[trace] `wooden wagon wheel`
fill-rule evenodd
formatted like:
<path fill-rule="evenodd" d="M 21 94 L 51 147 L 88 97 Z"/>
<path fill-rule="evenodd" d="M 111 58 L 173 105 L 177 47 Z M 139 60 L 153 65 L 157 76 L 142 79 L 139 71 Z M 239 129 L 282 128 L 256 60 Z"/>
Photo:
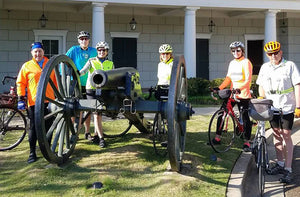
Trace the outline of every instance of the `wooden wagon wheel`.
<path fill-rule="evenodd" d="M 78 137 L 79 132 L 78 125 L 76 128 L 76 122 L 72 121 L 72 117 L 78 117 L 80 113 L 75 112 L 76 105 L 74 106 L 76 99 L 82 98 L 81 91 L 81 85 L 79 80 L 79 76 L 76 71 L 77 70 L 72 60 L 65 55 L 58 55 L 51 58 L 45 67 L 40 77 L 40 80 L 38 85 L 36 102 L 35 107 L 35 119 L 36 129 L 39 146 L 44 157 L 50 162 L 60 164 L 67 160 L 74 150 Z M 46 96 L 47 89 L 52 89 L 55 95 L 55 99 L 52 99 Z M 45 104 L 50 103 L 48 107 L 49 109 L 51 105 L 51 111 L 49 114 Z M 53 81 L 50 76 L 54 72 L 56 81 Z M 50 122 L 51 127 L 46 129 L 46 125 Z"/>
<path fill-rule="evenodd" d="M 180 171 L 181 164 L 185 146 L 186 126 L 186 121 L 190 113 L 190 111 L 186 114 L 181 114 L 180 106 L 184 105 L 187 101 L 187 83 L 185 63 L 183 56 L 174 58 L 170 82 L 168 98 L 167 107 L 167 111 L 166 116 L 167 114 L 168 134 L 168 152 L 171 168 L 174 171 Z"/>

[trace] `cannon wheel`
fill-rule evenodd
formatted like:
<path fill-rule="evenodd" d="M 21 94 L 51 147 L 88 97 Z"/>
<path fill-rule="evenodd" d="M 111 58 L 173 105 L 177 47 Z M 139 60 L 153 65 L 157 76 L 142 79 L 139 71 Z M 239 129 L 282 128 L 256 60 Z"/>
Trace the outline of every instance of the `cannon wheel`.
<path fill-rule="evenodd" d="M 60 164 L 64 163 L 71 155 L 75 147 L 78 138 L 79 130 L 77 125 L 76 127 L 71 118 L 77 116 L 81 116 L 82 113 L 75 113 L 74 108 L 75 108 L 74 103 L 75 99 L 82 98 L 81 91 L 81 86 L 79 80 L 79 76 L 76 72 L 76 68 L 72 60 L 68 57 L 64 55 L 58 55 L 51 58 L 42 72 L 38 86 L 35 110 L 35 120 L 37 135 L 39 146 L 44 157 L 50 162 Z M 53 89 L 56 100 L 51 99 L 46 96 L 46 91 L 47 87 Z M 49 113 L 44 102 L 45 101 L 51 103 L 51 110 Z M 50 76 L 53 72 L 55 73 L 56 83 L 51 80 Z M 50 125 L 46 128 L 46 121 L 48 123 L 51 121 Z"/>
<path fill-rule="evenodd" d="M 104 137 L 111 138 L 117 137 L 121 137 L 125 135 L 131 128 L 132 127 L 132 123 L 123 115 L 120 112 L 116 117 L 112 119 L 108 118 L 109 119 L 112 121 L 118 120 L 116 121 L 122 121 L 122 125 L 124 126 L 120 126 L 120 124 L 116 125 L 118 127 L 114 128 L 115 127 L 115 126 L 110 124 L 112 122 L 108 121 L 104 121 L 102 116 L 102 124 Z M 105 128 L 106 124 L 109 124 L 113 127 L 113 129 L 111 130 L 106 130 Z"/>
<path fill-rule="evenodd" d="M 169 89 L 167 106 L 167 110 L 168 138 L 168 147 L 167 145 L 169 156 L 170 166 L 173 171 L 180 171 L 185 144 L 186 128 L 186 120 L 179 120 L 179 109 L 177 108 L 177 104 L 182 103 L 187 103 L 187 83 L 185 63 L 183 56 L 174 58 Z"/>

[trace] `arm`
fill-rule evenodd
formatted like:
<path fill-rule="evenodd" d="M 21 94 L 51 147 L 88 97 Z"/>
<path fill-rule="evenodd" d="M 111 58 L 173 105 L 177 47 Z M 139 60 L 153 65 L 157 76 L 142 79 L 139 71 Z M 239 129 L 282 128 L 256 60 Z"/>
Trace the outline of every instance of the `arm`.
<path fill-rule="evenodd" d="M 80 76 L 81 76 L 87 73 L 91 66 L 91 64 L 89 60 L 88 60 L 84 66 L 79 72 L 80 72 Z"/>
<path fill-rule="evenodd" d="M 17 95 L 20 96 L 25 96 L 26 94 L 27 80 L 27 76 L 24 70 L 24 68 L 25 64 L 21 67 L 21 71 L 20 69 L 16 82 L 17 90 Z"/>
<path fill-rule="evenodd" d="M 258 93 L 259 91 L 259 96 L 265 98 L 265 92 L 262 86 L 259 86 Z"/>
<path fill-rule="evenodd" d="M 296 105 L 297 108 L 300 107 L 300 83 L 294 86 L 295 93 Z"/>
<path fill-rule="evenodd" d="M 225 79 L 219 87 L 220 91 L 221 90 L 227 87 L 231 82 L 230 76 L 229 78 L 227 75 Z"/>

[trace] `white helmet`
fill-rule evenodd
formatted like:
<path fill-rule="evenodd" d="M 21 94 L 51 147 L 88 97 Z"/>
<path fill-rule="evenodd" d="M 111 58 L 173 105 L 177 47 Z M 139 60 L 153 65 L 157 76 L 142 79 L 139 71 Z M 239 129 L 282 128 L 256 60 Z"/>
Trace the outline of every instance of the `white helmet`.
<path fill-rule="evenodd" d="M 96 49 L 101 48 L 103 48 L 109 50 L 109 46 L 107 42 L 103 41 L 99 42 L 96 44 Z"/>
<path fill-rule="evenodd" d="M 82 38 L 80 37 L 85 37 L 90 38 L 90 33 L 85 31 L 80 31 L 77 36 L 78 39 Z"/>
<path fill-rule="evenodd" d="M 172 47 L 168 44 L 164 44 L 160 46 L 159 49 L 159 53 L 172 53 L 173 51 Z"/>
<path fill-rule="evenodd" d="M 231 49 L 240 47 L 244 52 L 245 45 L 244 47 L 244 44 L 242 42 L 238 41 L 235 41 L 231 43 L 229 47 Z"/>

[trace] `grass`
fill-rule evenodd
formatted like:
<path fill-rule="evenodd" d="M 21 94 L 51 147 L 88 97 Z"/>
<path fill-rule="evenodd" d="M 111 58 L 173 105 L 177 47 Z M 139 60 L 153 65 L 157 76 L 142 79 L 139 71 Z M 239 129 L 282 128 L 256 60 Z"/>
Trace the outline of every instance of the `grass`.
<path fill-rule="evenodd" d="M 222 154 L 217 154 L 217 161 L 210 160 L 210 155 L 215 154 L 210 146 L 206 145 L 207 139 L 207 129 L 210 116 L 193 116 L 188 122 L 187 126 L 186 149 L 184 156 L 183 166 L 180 173 L 170 172 L 166 170 L 169 164 L 168 158 L 162 158 L 155 155 L 150 134 L 140 134 L 134 127 L 123 138 L 117 138 L 107 139 L 108 147 L 103 149 L 83 139 L 83 134 L 80 134 L 80 139 L 76 146 L 75 150 L 70 159 L 67 163 L 61 166 L 51 164 L 43 158 L 41 153 L 38 151 L 38 161 L 30 165 L 26 163 L 29 152 L 29 146 L 26 138 L 18 147 L 10 151 L 0 152 L 0 190 L 1 196 L 99 196 L 118 196 L 122 197 L 133 196 L 145 197 L 152 196 L 181 196 L 185 197 L 200 196 L 225 196 L 228 179 L 233 166 L 240 153 L 241 149 L 233 147 L 229 152 Z M 92 188 L 92 183 L 101 181 L 104 187 L 96 190 Z M 109 129 L 108 123 L 104 129 Z"/>

